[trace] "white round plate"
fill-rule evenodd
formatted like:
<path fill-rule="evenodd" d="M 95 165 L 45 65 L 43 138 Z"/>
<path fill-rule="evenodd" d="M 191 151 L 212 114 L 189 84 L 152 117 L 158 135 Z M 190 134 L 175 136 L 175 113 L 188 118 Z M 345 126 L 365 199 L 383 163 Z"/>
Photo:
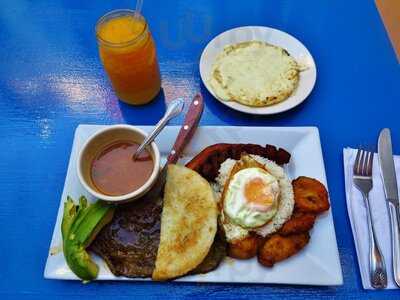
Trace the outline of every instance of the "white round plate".
<path fill-rule="evenodd" d="M 303 102 L 311 92 L 315 84 L 316 78 L 316 68 L 314 60 L 310 53 L 302 43 L 292 36 L 282 31 L 268 27 L 258 26 L 247 26 L 236 28 L 223 32 L 210 41 L 203 51 L 200 60 L 200 75 L 204 84 L 210 93 L 218 100 L 225 105 L 235 110 L 247 113 L 261 115 L 268 115 L 283 112 L 293 108 Z M 213 91 L 208 83 L 208 79 L 210 75 L 212 66 L 218 54 L 222 51 L 225 46 L 252 40 L 263 41 L 273 45 L 279 46 L 287 50 L 298 62 L 307 66 L 306 70 L 300 72 L 300 78 L 298 86 L 291 96 L 282 102 L 274 105 L 263 107 L 252 107 L 243 105 L 233 101 L 225 101 L 218 98 Z"/>

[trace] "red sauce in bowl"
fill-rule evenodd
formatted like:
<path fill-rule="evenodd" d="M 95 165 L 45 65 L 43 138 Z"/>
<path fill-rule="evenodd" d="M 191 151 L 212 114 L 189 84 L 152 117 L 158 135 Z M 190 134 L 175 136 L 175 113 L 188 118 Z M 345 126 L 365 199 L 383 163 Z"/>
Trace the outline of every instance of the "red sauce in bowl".
<path fill-rule="evenodd" d="M 145 149 L 136 160 L 132 160 L 132 156 L 140 145 L 136 143 L 125 141 L 120 141 L 109 145 L 104 148 L 91 163 L 91 180 L 96 189 L 103 194 L 111 196 L 118 196 L 130 193 L 140 188 L 150 177 L 154 167 L 154 164 L 150 153 Z"/>

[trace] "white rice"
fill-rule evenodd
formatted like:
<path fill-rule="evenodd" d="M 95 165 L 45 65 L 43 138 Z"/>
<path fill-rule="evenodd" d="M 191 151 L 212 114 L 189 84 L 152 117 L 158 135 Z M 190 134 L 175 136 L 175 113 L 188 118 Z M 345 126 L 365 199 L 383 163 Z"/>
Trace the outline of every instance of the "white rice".
<path fill-rule="evenodd" d="M 278 210 L 273 219 L 263 226 L 253 230 L 251 230 L 264 237 L 275 232 L 280 229 L 285 222 L 291 217 L 294 206 L 294 197 L 292 185 L 290 180 L 285 173 L 283 168 L 278 165 L 274 162 L 270 160 L 257 155 L 249 155 L 255 160 L 264 166 L 278 181 L 280 188 L 280 198 Z M 226 182 L 229 178 L 231 171 L 237 160 L 231 159 L 227 159 L 221 164 L 217 178 L 216 177 L 216 182 L 213 186 L 218 201 L 221 201 L 221 196 Z M 249 234 L 248 230 L 244 229 L 237 225 L 229 223 L 231 224 L 223 224 L 227 240 L 230 241 L 244 238 Z M 225 220 L 222 212 L 221 217 L 221 221 Z"/>

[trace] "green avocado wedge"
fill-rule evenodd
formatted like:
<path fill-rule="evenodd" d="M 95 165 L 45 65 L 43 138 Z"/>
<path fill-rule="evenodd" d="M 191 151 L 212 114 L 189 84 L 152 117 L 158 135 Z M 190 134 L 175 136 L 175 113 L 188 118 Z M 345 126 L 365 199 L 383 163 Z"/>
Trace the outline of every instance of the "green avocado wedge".
<path fill-rule="evenodd" d="M 61 228 L 63 243 L 63 250 L 66 261 L 71 270 L 81 279 L 85 282 L 91 281 L 97 277 L 99 268 L 86 250 L 86 249 L 94 239 L 100 230 L 108 223 L 112 220 L 114 212 L 114 206 L 106 203 L 100 200 L 92 204 L 88 204 L 87 199 L 82 196 L 79 200 L 79 205 L 75 205 L 72 197 L 67 197 L 67 200 L 64 204 L 64 210 Z"/>

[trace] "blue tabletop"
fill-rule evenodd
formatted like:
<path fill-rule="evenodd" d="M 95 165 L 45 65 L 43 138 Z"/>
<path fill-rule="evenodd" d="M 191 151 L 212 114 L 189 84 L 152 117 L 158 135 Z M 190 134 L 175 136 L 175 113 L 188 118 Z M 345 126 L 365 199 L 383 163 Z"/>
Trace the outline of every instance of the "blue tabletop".
<path fill-rule="evenodd" d="M 94 296 L 98 299 L 121 299 L 162 298 L 167 295 L 179 298 L 285 298 L 342 297 L 357 298 L 400 297 L 400 291 L 366 291 L 362 289 L 355 251 L 345 205 L 342 157 L 342 147 L 364 145 L 375 149 L 378 131 L 383 127 L 391 127 L 395 152 L 400 153 L 399 90 L 400 69 L 390 42 L 373 1 L 267 1 L 263 0 L 231 1 L 226 0 L 168 1 L 145 0 L 144 11 L 156 41 L 163 80 L 163 93 L 150 105 L 138 108 L 130 107 L 119 102 L 112 91 L 98 57 L 94 28 L 97 19 L 111 9 L 131 7 L 135 1 L 115 0 L 102 1 L 58 0 L 46 1 L 2 0 L 0 10 L 0 130 L 1 136 L 0 159 L 0 252 L 1 256 L 0 279 L 0 299 L 86 299 Z M 79 282 L 44 280 L 43 272 L 67 167 L 74 131 L 79 123 L 104 124 L 125 123 L 146 125 L 155 123 L 164 111 L 164 103 L 179 95 L 188 100 L 199 90 L 204 94 L 206 106 L 201 125 L 278 126 L 318 126 L 320 131 L 344 280 L 344 285 L 337 287 L 313 287 L 266 285 L 98 282 L 84 285 Z M 212 37 L 228 29 L 245 25 L 264 25 L 286 31 L 301 40 L 311 52 L 316 62 L 318 72 L 316 85 L 312 93 L 302 105 L 286 113 L 267 117 L 254 117 L 230 110 L 212 98 L 201 83 L 198 66 L 201 51 Z M 172 123 L 180 125 L 181 118 Z"/>

